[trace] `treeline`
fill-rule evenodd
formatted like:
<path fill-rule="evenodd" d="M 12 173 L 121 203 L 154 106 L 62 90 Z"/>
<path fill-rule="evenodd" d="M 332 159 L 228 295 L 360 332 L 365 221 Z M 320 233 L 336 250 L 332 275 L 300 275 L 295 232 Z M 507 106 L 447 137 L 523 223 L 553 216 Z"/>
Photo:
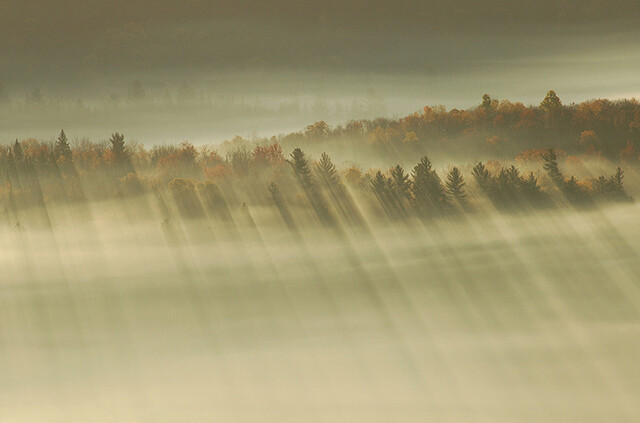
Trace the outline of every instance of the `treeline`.
<path fill-rule="evenodd" d="M 61 97 L 50 94 L 36 87 L 20 96 L 10 96 L 6 87 L 0 82 L 0 111 L 9 124 L 17 120 L 27 122 L 37 113 L 38 121 L 55 119 L 68 121 L 70 117 L 76 120 L 90 121 L 108 118 L 125 119 L 133 112 L 139 117 L 147 115 L 172 114 L 180 116 L 188 112 L 187 120 L 192 122 L 196 119 L 220 119 L 233 117 L 246 120 L 259 117 L 279 118 L 288 117 L 297 117 L 304 120 L 319 119 L 341 121 L 368 116 L 386 115 L 387 111 L 384 99 L 372 88 L 347 104 L 340 101 L 331 102 L 320 94 L 304 97 L 294 96 L 288 99 L 272 100 L 248 97 L 221 92 L 209 88 L 203 89 L 183 83 L 176 87 L 156 88 L 149 91 L 141 81 L 134 81 L 127 89 L 96 98 L 85 99 L 78 97 Z"/>
<path fill-rule="evenodd" d="M 18 221 L 19 211 L 51 204 L 66 204 L 118 198 L 152 197 L 168 217 L 177 214 L 185 218 L 213 216 L 223 221 L 231 220 L 230 208 L 241 206 L 275 206 L 287 223 L 293 222 L 291 208 L 306 210 L 325 225 L 335 225 L 340 222 L 356 225 L 364 224 L 363 215 L 399 219 L 411 217 L 426 218 L 473 212 L 490 204 L 498 210 L 509 211 L 551 207 L 566 204 L 577 207 L 587 207 L 606 202 L 631 200 L 623 186 L 624 173 L 620 167 L 610 176 L 580 179 L 562 174 L 556 150 L 550 149 L 541 154 L 540 168 L 525 174 L 514 165 L 503 167 L 494 162 L 476 163 L 469 172 L 456 166 L 439 175 L 428 156 L 422 156 L 412 168 L 406 170 L 399 164 L 387 170 L 371 169 L 364 171 L 356 167 L 338 169 L 326 152 L 314 161 L 298 147 L 286 156 L 278 142 L 246 148 L 231 149 L 225 156 L 208 147 L 196 148 L 188 143 L 150 148 L 126 143 L 124 135 L 116 133 L 105 143 L 80 142 L 72 146 L 63 130 L 54 142 L 45 143 L 34 140 L 15 141 L 12 145 L 0 147 L 0 202 L 9 221 Z"/>
<path fill-rule="evenodd" d="M 461 157 L 512 157 L 524 150 L 555 148 L 571 155 L 582 155 L 637 163 L 640 156 L 640 103 L 636 99 L 611 101 L 606 99 L 596 99 L 576 104 L 564 105 L 554 91 L 550 91 L 538 106 L 526 106 L 522 103 L 505 100 L 495 100 L 485 93 L 479 106 L 466 110 L 454 109 L 448 110 L 442 106 L 425 107 L 422 112 L 396 119 L 386 118 L 353 121 L 333 128 L 321 121 L 308 126 L 305 130 L 284 135 L 278 141 L 286 148 L 297 146 L 329 145 L 333 144 L 340 148 L 349 148 L 355 143 L 383 154 L 399 156 L 405 158 L 417 154 L 440 152 L 448 156 Z"/>

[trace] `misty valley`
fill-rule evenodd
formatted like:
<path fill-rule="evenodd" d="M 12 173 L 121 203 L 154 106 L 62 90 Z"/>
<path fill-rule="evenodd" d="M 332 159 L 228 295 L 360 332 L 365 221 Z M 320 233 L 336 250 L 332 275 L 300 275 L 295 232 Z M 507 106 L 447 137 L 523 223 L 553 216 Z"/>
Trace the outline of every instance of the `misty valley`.
<path fill-rule="evenodd" d="M 51 140 L 23 139 L 0 145 L 0 420 L 11 422 L 337 421 L 634 422 L 639 414 L 640 286 L 638 203 L 640 189 L 640 104 L 635 100 L 596 100 L 565 106 L 552 90 L 537 107 L 484 96 L 480 105 L 463 111 L 434 106 L 404 117 L 354 120 L 333 127 L 320 120 L 296 132 L 255 139 L 236 137 L 219 144 L 136 144 L 117 131 L 101 142 L 71 137 L 63 130 Z"/>

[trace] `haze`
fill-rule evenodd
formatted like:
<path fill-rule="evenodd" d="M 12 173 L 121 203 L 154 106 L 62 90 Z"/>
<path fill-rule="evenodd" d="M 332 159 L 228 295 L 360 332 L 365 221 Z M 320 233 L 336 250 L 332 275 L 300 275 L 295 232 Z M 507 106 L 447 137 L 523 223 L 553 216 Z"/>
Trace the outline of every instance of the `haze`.
<path fill-rule="evenodd" d="M 640 100 L 640 5 L 639 1 L 571 0 L 421 0 L 181 0 L 0 0 L 0 423 L 320 422 L 633 423 L 640 421 Z"/>
<path fill-rule="evenodd" d="M 152 119 L 143 113 L 127 112 L 122 119 L 98 118 L 92 121 L 69 112 L 58 113 L 55 120 L 34 113 L 0 114 L 0 136 L 7 140 L 29 137 L 50 138 L 63 127 L 73 136 L 103 139 L 116 129 L 144 143 L 178 142 L 186 139 L 197 143 L 222 141 L 237 134 L 266 136 L 291 131 L 319 119 L 335 124 L 351 118 L 376 117 L 375 113 L 402 116 L 436 103 L 464 109 L 478 104 L 483 93 L 536 105 L 550 88 L 556 90 L 566 104 L 597 97 L 632 97 L 640 94 L 635 73 L 640 64 L 638 19 L 640 11 L 636 1 L 548 1 L 530 2 L 496 1 L 484 3 L 473 1 L 336 2 L 256 1 L 86 1 L 62 0 L 53 2 L 4 0 L 0 4 L 0 82 L 4 87 L 4 97 L 19 105 L 38 87 L 44 99 L 72 107 L 80 101 L 88 107 L 97 107 L 112 98 L 123 100 L 135 79 L 144 85 L 147 101 L 177 100 L 179 88 L 185 83 L 195 94 L 208 98 L 281 109 L 282 104 L 297 100 L 310 111 L 302 116 L 285 112 L 263 116 L 244 109 L 231 110 L 223 117 L 215 111 L 194 116 L 185 111 L 173 111 L 161 119 Z M 357 102 L 365 103 L 370 88 L 386 102 L 384 110 L 339 113 Z M 319 97 L 334 114 L 312 107 Z"/>

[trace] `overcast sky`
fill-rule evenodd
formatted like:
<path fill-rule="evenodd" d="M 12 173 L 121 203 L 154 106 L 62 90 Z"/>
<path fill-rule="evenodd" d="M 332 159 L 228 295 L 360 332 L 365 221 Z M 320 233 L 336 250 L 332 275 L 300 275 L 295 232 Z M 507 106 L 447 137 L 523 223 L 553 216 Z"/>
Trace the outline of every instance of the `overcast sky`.
<path fill-rule="evenodd" d="M 182 78 L 186 75 L 233 75 L 230 85 L 255 84 L 257 75 L 273 79 L 278 75 L 295 75 L 306 81 L 315 81 L 321 74 L 325 85 L 334 76 L 365 75 L 363 84 L 382 83 L 381 91 L 415 92 L 406 83 L 431 81 L 434 98 L 460 98 L 463 106 L 468 100 L 459 90 L 471 87 L 518 99 L 528 99 L 525 88 L 530 87 L 533 93 L 551 87 L 572 97 L 640 95 L 640 1 L 592 0 L 465 0 L 461 1 L 427 0 L 328 0 L 316 1 L 288 0 L 0 0 L 0 80 L 10 88 L 40 86 L 45 90 L 92 89 L 98 84 L 134 79 Z"/>

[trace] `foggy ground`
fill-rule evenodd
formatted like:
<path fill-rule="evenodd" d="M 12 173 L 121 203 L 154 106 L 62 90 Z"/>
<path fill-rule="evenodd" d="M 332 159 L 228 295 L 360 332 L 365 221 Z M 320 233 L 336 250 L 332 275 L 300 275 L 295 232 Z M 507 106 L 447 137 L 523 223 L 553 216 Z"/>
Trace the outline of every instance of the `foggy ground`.
<path fill-rule="evenodd" d="M 640 391 L 638 284 L 640 240 L 636 204 L 589 212 L 557 211 L 526 215 L 479 214 L 428 223 L 371 224 L 370 232 L 347 231 L 345 236 L 327 233 L 300 216 L 301 239 L 290 236 L 274 210 L 250 209 L 255 227 L 240 209 L 233 212 L 239 230 L 176 220 L 163 225 L 155 211 L 138 203 L 93 203 L 90 223 L 71 224 L 83 210 L 50 209 L 53 233 L 33 227 L 19 229 L 0 226 L 0 267 L 0 420 L 8 422 L 117 422 L 304 421 L 571 422 L 637 422 Z"/>

